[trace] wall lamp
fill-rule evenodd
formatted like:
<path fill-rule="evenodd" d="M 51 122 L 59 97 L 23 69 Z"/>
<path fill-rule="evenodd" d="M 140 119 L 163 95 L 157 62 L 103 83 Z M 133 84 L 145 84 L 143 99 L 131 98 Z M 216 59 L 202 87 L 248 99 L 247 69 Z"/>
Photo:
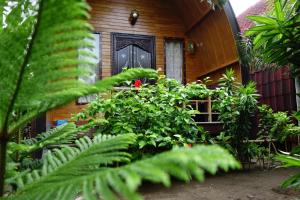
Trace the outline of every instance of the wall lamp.
<path fill-rule="evenodd" d="M 139 11 L 134 9 L 135 10 L 132 10 L 129 17 L 129 21 L 131 25 L 135 25 L 139 17 Z"/>

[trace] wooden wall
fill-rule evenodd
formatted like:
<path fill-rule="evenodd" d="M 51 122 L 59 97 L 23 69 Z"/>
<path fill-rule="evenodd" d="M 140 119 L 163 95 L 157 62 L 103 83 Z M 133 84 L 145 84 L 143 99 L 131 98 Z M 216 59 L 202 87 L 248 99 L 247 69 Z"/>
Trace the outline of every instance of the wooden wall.
<path fill-rule="evenodd" d="M 88 0 L 88 2 L 92 8 L 91 13 L 91 22 L 94 27 L 94 31 L 101 33 L 102 51 L 102 76 L 103 78 L 111 76 L 111 48 L 110 50 L 111 43 L 110 36 L 111 32 L 138 34 L 149 35 L 156 36 L 156 63 L 157 69 L 164 69 L 164 37 L 177 37 L 184 38 L 185 27 L 183 22 L 174 9 L 173 5 L 163 0 Z M 83 106 L 79 106 L 72 102 L 71 104 L 60 109 L 57 109 L 48 113 L 48 121 L 55 121 L 59 119 L 68 119 L 72 113 L 79 112 Z M 131 26 L 128 20 L 130 12 L 134 9 L 139 10 L 140 16 L 135 26 Z"/>
<path fill-rule="evenodd" d="M 206 2 L 199 4 L 199 0 L 101 0 L 87 0 L 92 8 L 91 13 L 91 22 L 94 27 L 94 31 L 101 33 L 102 53 L 102 78 L 111 76 L 111 43 L 110 34 L 113 32 L 148 35 L 156 36 L 156 68 L 163 70 L 165 65 L 164 48 L 164 38 L 182 38 L 186 41 L 194 41 L 197 46 L 195 55 L 190 55 L 185 52 L 186 81 L 189 82 L 196 81 L 198 77 L 202 77 L 209 73 L 212 77 L 216 78 L 224 71 L 223 68 L 233 64 L 240 77 L 239 67 L 236 67 L 237 56 L 234 38 L 228 20 L 224 11 L 212 11 Z M 47 121 L 55 121 L 59 119 L 68 119 L 72 113 L 78 112 L 83 108 L 73 103 L 71 104 L 47 113 Z M 130 12 L 134 9 L 139 10 L 140 16 L 135 26 L 131 26 L 128 20 Z"/>
<path fill-rule="evenodd" d="M 110 43 L 110 33 L 114 32 L 136 34 L 149 35 L 156 36 L 156 62 L 157 68 L 164 68 L 164 37 L 184 37 L 184 25 L 180 17 L 176 13 L 172 5 L 166 1 L 160 0 L 130 0 L 132 1 L 124 0 L 88 0 L 92 8 L 92 18 L 91 22 L 94 27 L 96 32 L 101 32 L 103 38 L 102 42 L 103 50 L 103 69 L 102 73 L 103 77 L 107 77 L 111 75 L 111 66 Z M 133 9 L 139 10 L 140 16 L 135 26 L 133 26 L 128 22 L 129 15 Z"/>
<path fill-rule="evenodd" d="M 228 18 L 224 9 L 213 11 L 206 3 L 198 4 L 199 0 L 175 0 L 179 12 L 184 20 L 186 27 L 186 31 L 185 35 L 187 39 L 194 42 L 196 47 L 195 54 L 186 56 L 186 70 L 187 82 L 191 82 L 208 75 L 216 81 L 228 67 L 235 69 L 238 79 L 241 80 L 241 70 L 239 69 L 238 56 L 234 35 Z M 185 10 L 191 10 L 188 12 Z"/>

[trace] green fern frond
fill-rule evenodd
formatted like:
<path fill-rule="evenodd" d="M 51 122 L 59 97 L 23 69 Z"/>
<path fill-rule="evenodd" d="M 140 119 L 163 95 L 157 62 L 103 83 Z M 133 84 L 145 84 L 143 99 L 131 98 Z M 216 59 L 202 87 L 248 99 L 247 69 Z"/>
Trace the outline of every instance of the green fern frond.
<path fill-rule="evenodd" d="M 24 0 L 24 1 L 14 1 L 15 6 L 10 8 L 9 12 L 4 20 L 6 25 L 0 35 L 0 57 L 1 55 L 0 67 L 1 81 L 0 86 L 4 91 L 1 99 L 0 114 L 0 131 L 12 122 L 11 112 L 14 110 L 36 110 L 40 105 L 44 103 L 49 105 L 53 99 L 46 99 L 53 91 L 52 84 L 65 83 L 69 80 L 68 84 L 60 84 L 60 91 L 67 91 L 76 87 L 85 86 L 73 78 L 80 74 L 76 66 L 85 63 L 89 64 L 87 55 L 83 59 L 78 59 L 78 49 L 91 45 L 86 43 L 84 38 L 90 38 L 91 26 L 87 23 L 89 7 L 82 0 L 67 0 L 63 1 L 55 0 L 48 1 L 44 0 L 34 1 Z M 76 24 L 70 29 L 66 24 L 68 23 Z M 67 32 L 64 27 L 68 27 Z"/>
<path fill-rule="evenodd" d="M 86 199 L 99 199 L 99 197 L 105 200 L 117 199 L 121 196 L 128 200 L 143 199 L 136 191 L 144 179 L 156 183 L 162 183 L 166 186 L 170 186 L 170 175 L 185 181 L 189 181 L 194 176 L 200 181 L 204 181 L 204 176 L 205 170 L 214 175 L 219 168 L 227 171 L 230 169 L 236 169 L 240 167 L 236 160 L 226 151 L 220 147 L 216 146 L 197 146 L 191 149 L 185 148 L 175 149 L 169 152 L 163 153 L 148 159 L 139 161 L 118 167 L 114 167 L 110 164 L 117 162 L 123 163 L 128 161 L 129 155 L 119 150 L 126 149 L 128 145 L 134 141 L 134 135 L 124 135 L 116 137 L 104 136 L 98 136 L 93 140 L 86 138 L 77 141 L 77 148 L 66 147 L 61 150 L 57 150 L 53 151 L 46 156 L 42 170 L 32 172 L 26 176 L 23 180 L 19 180 L 19 189 L 15 196 L 9 197 L 15 200 L 20 199 L 24 200 L 29 199 L 52 200 L 56 199 L 63 200 L 73 199 L 80 194 Z"/>
<path fill-rule="evenodd" d="M 44 133 L 39 134 L 38 136 L 34 138 L 28 139 L 22 141 L 22 144 L 18 144 L 13 142 L 9 143 L 8 148 L 8 152 L 11 153 L 18 151 L 21 155 L 26 154 L 26 155 L 35 151 L 43 148 L 49 145 L 56 145 L 65 144 L 69 143 L 74 140 L 77 135 L 78 131 L 75 124 L 73 123 L 67 123 L 69 124 L 62 125 L 48 131 Z"/>
<path fill-rule="evenodd" d="M 128 135 L 114 137 L 109 135 L 99 135 L 91 139 L 86 136 L 80 139 L 75 141 L 76 147 L 72 147 L 66 146 L 60 150 L 56 149 L 48 152 L 43 160 L 44 163 L 40 171 L 35 171 L 27 176 L 36 178 L 26 178 L 23 180 L 19 180 L 19 186 L 25 185 L 31 183 L 31 181 L 40 179 L 44 176 L 50 175 L 58 169 L 61 170 L 60 173 L 64 171 L 66 173 L 72 171 L 76 173 L 85 173 L 85 170 L 89 171 L 93 168 L 97 168 L 100 164 L 105 165 L 111 164 L 117 161 L 121 162 L 129 161 L 129 154 L 120 152 L 119 151 L 127 148 L 129 144 L 132 144 L 135 140 L 135 135 L 131 134 L 126 134 Z M 98 159 L 95 157 L 99 156 Z M 75 168 L 77 168 L 77 172 Z"/>

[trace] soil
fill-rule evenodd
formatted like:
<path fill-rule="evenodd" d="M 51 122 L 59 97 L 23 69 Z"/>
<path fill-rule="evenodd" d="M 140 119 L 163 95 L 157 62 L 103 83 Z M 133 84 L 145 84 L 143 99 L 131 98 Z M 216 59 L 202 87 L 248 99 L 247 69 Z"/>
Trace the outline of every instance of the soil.
<path fill-rule="evenodd" d="M 296 200 L 300 199 L 300 191 L 281 189 L 279 186 L 287 177 L 300 172 L 300 169 L 273 169 L 268 171 L 258 170 L 226 173 L 213 176 L 208 176 L 203 184 L 193 181 L 187 184 L 178 181 L 174 181 L 171 188 L 165 188 L 160 185 L 144 184 L 141 191 L 144 196 L 145 200 Z"/>

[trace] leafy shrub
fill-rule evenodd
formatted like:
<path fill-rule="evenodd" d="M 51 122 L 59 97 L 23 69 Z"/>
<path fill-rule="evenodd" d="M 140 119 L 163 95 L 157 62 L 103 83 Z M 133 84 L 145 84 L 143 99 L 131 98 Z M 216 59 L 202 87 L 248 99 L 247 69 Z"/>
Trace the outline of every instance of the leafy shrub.
<path fill-rule="evenodd" d="M 246 86 L 242 86 L 235 81 L 233 70 L 228 70 L 223 76 L 220 80 L 220 87 L 218 90 L 218 94 L 217 99 L 214 105 L 214 109 L 218 110 L 220 112 L 219 119 L 223 124 L 224 136 L 231 136 L 231 143 L 235 149 L 235 153 L 242 153 L 241 148 L 243 144 L 244 140 L 248 139 L 250 135 L 251 125 L 251 119 L 255 112 L 257 108 L 257 100 L 258 96 L 256 92 L 256 88 L 253 82 L 248 83 Z"/>
<path fill-rule="evenodd" d="M 181 146 L 190 143 L 195 143 L 198 136 L 199 128 L 192 117 L 199 112 L 192 109 L 188 104 L 188 99 L 196 96 L 207 97 L 210 92 L 204 84 L 190 84 L 185 87 L 176 81 L 162 78 L 154 85 L 145 85 L 138 89 L 132 88 L 118 92 L 107 99 L 101 98 L 91 103 L 87 109 L 76 116 L 77 120 L 84 120 L 89 119 L 89 123 L 94 123 L 94 120 L 103 117 L 107 121 L 98 127 L 98 131 L 104 134 L 111 134 L 115 135 L 131 133 L 137 134 L 138 138 L 138 147 L 141 149 L 149 147 L 170 148 L 177 145 Z"/>
<path fill-rule="evenodd" d="M 271 107 L 267 105 L 263 105 L 258 107 L 259 111 L 259 126 L 260 130 L 258 133 L 259 137 L 268 137 L 272 139 L 276 139 L 282 142 L 289 136 L 291 135 L 295 135 L 299 132 L 296 126 L 292 123 L 291 119 L 286 112 L 276 112 L 275 114 Z"/>
<path fill-rule="evenodd" d="M 246 143 L 242 148 L 242 153 L 245 157 L 249 159 L 249 161 L 254 158 L 260 159 L 264 158 L 268 155 L 268 151 L 267 148 L 256 143 Z"/>

